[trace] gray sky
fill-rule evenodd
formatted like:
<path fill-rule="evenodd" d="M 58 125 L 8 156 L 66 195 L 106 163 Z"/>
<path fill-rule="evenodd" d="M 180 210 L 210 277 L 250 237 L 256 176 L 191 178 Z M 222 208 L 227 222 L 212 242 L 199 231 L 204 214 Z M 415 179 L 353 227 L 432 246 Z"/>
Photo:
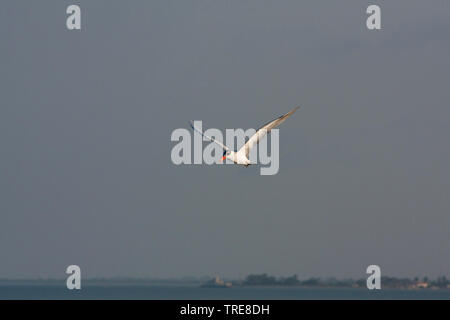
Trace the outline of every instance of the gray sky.
<path fill-rule="evenodd" d="M 382 7 L 382 31 L 368 31 L 365 25 L 367 1 L 192 1 L 7 1 L 0 5 L 0 277 L 62 277 L 68 264 L 79 264 L 85 277 L 108 276 L 158 277 L 216 275 L 239 278 L 251 273 L 265 272 L 277 275 L 364 277 L 367 265 L 380 264 L 382 274 L 398 276 L 450 275 L 450 150 L 448 141 L 450 134 L 450 6 L 448 1 L 370 1 Z M 190 165 L 172 165 L 170 133 L 192 119 L 203 120 L 203 128 L 254 128 L 298 105 L 303 107 L 280 128 L 280 172 L 275 176 L 261 176 L 257 167 Z M 68 31 L 65 25 L 67 5 L 76 3 L 82 7 L 82 31 Z"/>

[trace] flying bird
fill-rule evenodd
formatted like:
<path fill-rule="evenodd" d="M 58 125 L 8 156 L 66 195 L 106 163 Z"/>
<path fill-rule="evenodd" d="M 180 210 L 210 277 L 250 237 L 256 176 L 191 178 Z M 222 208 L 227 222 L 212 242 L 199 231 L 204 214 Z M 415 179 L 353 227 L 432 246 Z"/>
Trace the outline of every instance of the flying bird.
<path fill-rule="evenodd" d="M 265 124 L 257 130 L 255 134 L 237 151 L 233 151 L 225 145 L 219 141 L 213 138 L 206 135 L 200 130 L 194 126 L 192 122 L 190 122 L 191 127 L 200 134 L 207 139 L 215 143 L 224 149 L 223 155 L 221 159 L 223 162 L 226 158 L 232 161 L 236 164 L 247 166 L 253 164 L 249 159 L 249 155 L 252 147 L 259 143 L 260 140 L 265 136 L 274 128 L 278 126 L 282 123 L 296 111 L 300 108 L 299 106 L 285 114 Z"/>

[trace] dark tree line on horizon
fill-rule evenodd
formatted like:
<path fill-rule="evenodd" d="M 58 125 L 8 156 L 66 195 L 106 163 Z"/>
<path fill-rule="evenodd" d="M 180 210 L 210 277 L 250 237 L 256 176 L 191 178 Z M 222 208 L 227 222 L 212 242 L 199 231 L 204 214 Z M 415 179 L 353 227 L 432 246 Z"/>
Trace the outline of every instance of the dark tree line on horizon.
<path fill-rule="evenodd" d="M 315 277 L 303 280 L 299 280 L 297 275 L 293 275 L 289 277 L 277 277 L 264 274 L 249 274 L 243 281 L 235 282 L 234 284 L 245 286 L 296 286 L 319 287 L 366 287 L 366 279 L 360 279 L 356 280 L 350 279 L 339 280 L 334 278 L 323 279 Z M 389 288 L 413 288 L 419 285 L 423 287 L 442 288 L 450 288 L 450 280 L 443 276 L 431 281 L 426 276 L 421 280 L 417 277 L 413 279 L 405 278 L 398 278 L 385 276 L 381 278 L 382 287 Z"/>

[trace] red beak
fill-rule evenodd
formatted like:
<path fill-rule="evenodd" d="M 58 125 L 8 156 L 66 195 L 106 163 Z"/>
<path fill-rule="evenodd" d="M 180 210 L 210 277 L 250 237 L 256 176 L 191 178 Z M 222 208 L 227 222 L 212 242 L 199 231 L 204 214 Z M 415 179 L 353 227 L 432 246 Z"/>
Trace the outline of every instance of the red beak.
<path fill-rule="evenodd" d="M 223 156 L 221 159 L 222 163 L 226 158 L 226 156 Z"/>

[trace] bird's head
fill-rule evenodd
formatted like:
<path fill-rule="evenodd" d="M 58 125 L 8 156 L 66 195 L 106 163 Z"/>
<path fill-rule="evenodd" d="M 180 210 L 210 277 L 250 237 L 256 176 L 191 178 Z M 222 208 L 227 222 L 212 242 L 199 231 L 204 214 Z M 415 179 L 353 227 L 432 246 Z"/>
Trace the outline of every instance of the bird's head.
<path fill-rule="evenodd" d="M 222 162 L 226 160 L 225 159 L 231 154 L 231 151 L 224 150 L 223 155 L 221 159 Z"/>

